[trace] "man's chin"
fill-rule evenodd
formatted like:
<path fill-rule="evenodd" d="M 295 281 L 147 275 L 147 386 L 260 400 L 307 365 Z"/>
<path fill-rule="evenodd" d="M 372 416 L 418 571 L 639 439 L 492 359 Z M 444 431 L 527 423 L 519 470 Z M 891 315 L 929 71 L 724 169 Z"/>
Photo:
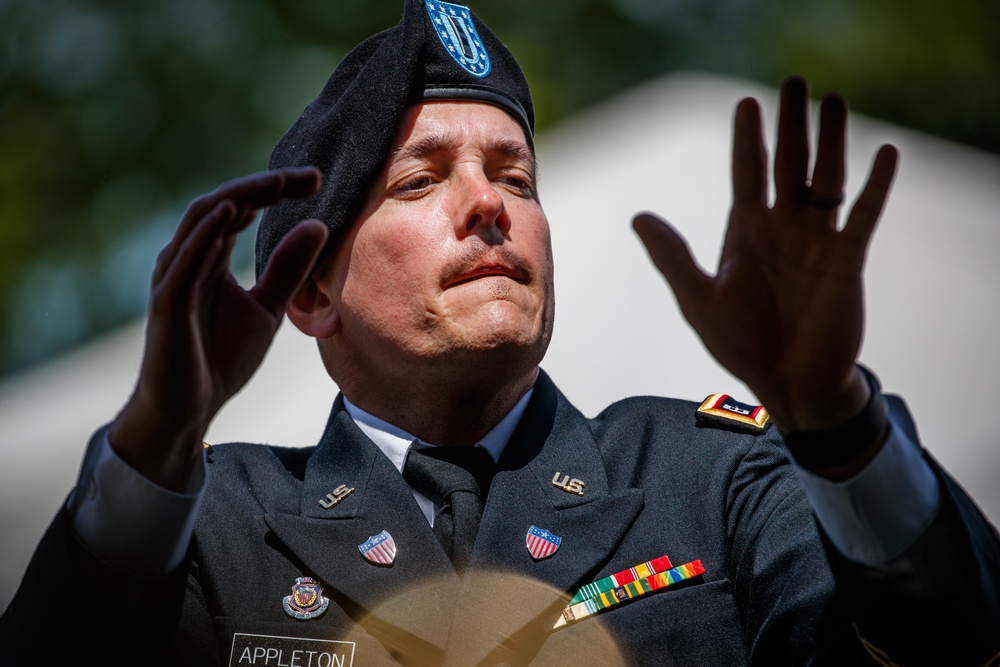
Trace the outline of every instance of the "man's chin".
<path fill-rule="evenodd" d="M 503 335 L 507 332 L 492 332 L 488 335 L 464 340 L 447 352 L 446 356 L 450 355 L 479 358 L 483 362 L 494 359 L 508 363 L 517 363 L 524 358 L 531 359 L 537 357 L 539 362 L 544 353 L 549 341 L 536 335 Z"/>
<path fill-rule="evenodd" d="M 478 369 L 492 368 L 499 372 L 509 373 L 516 369 L 530 369 L 538 366 L 544 356 L 550 340 L 550 334 L 547 328 L 531 327 L 492 327 L 474 331 L 464 330 L 464 335 L 457 339 L 446 349 L 442 350 L 436 363 L 464 368 L 468 372 L 472 366 Z"/>

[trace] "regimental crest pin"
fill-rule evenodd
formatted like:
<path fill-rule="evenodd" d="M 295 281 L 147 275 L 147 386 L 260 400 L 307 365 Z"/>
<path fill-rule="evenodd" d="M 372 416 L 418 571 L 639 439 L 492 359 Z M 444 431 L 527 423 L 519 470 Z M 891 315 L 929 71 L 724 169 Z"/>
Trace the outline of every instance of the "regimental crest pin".
<path fill-rule="evenodd" d="M 556 553 L 561 543 L 561 537 L 555 535 L 548 531 L 532 525 L 529 528 L 526 535 L 526 547 L 533 560 L 537 561 L 545 559 Z"/>
<path fill-rule="evenodd" d="M 309 577 L 300 577 L 292 587 L 292 594 L 283 598 L 283 607 L 286 613 L 299 620 L 307 620 L 321 616 L 326 610 L 329 604 L 329 599 L 322 596 L 322 589 L 316 581 Z"/>
<path fill-rule="evenodd" d="M 458 65 L 474 76 L 481 78 L 487 77 L 491 70 L 491 60 L 479 36 L 472 19 L 471 11 L 466 6 L 433 0 L 425 0 L 425 5 L 430 19 L 444 47 Z"/>
<path fill-rule="evenodd" d="M 362 544 L 358 545 L 359 550 L 364 557 L 373 564 L 385 566 L 392 566 L 394 562 L 397 552 L 397 548 L 394 539 L 387 531 L 383 530 L 380 534 L 370 537 L 367 541 Z"/>

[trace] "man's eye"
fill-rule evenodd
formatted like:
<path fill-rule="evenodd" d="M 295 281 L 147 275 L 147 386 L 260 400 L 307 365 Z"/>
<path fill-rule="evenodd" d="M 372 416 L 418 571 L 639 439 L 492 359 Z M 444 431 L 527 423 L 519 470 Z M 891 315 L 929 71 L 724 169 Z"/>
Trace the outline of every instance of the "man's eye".
<path fill-rule="evenodd" d="M 397 189 L 401 191 L 418 191 L 430 185 L 431 181 L 429 177 L 422 176 L 409 179 L 404 181 L 397 186 Z"/>
<path fill-rule="evenodd" d="M 533 192 L 533 183 L 526 177 L 516 174 L 508 174 L 503 176 L 500 181 L 519 191 L 528 193 Z"/>

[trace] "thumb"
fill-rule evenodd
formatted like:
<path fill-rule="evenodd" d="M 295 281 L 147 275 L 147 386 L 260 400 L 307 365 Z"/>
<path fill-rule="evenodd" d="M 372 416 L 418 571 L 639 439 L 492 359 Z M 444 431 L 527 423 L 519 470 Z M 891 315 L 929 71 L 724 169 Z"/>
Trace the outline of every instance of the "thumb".
<path fill-rule="evenodd" d="M 251 292 L 256 300 L 278 317 L 282 315 L 289 301 L 312 271 L 315 263 L 326 243 L 329 233 L 325 225 L 317 220 L 305 220 L 296 225 L 279 243 L 270 257 L 264 270 Z"/>
<path fill-rule="evenodd" d="M 686 303 L 696 302 L 708 287 L 710 279 L 697 265 L 683 237 L 667 223 L 651 213 L 639 213 L 633 219 L 633 228 L 644 245 L 653 263 L 668 282 L 683 310 Z"/>

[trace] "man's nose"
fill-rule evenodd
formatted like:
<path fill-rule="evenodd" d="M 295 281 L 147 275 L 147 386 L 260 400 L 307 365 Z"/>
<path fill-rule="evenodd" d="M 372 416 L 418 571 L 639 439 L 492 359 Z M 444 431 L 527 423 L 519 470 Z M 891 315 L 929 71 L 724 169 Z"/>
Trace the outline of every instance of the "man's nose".
<path fill-rule="evenodd" d="M 464 175 L 459 179 L 457 196 L 460 203 L 460 209 L 455 217 L 456 233 L 460 238 L 473 234 L 497 235 L 496 241 L 500 241 L 510 231 L 510 221 L 502 195 L 484 173 L 479 172 Z"/>

